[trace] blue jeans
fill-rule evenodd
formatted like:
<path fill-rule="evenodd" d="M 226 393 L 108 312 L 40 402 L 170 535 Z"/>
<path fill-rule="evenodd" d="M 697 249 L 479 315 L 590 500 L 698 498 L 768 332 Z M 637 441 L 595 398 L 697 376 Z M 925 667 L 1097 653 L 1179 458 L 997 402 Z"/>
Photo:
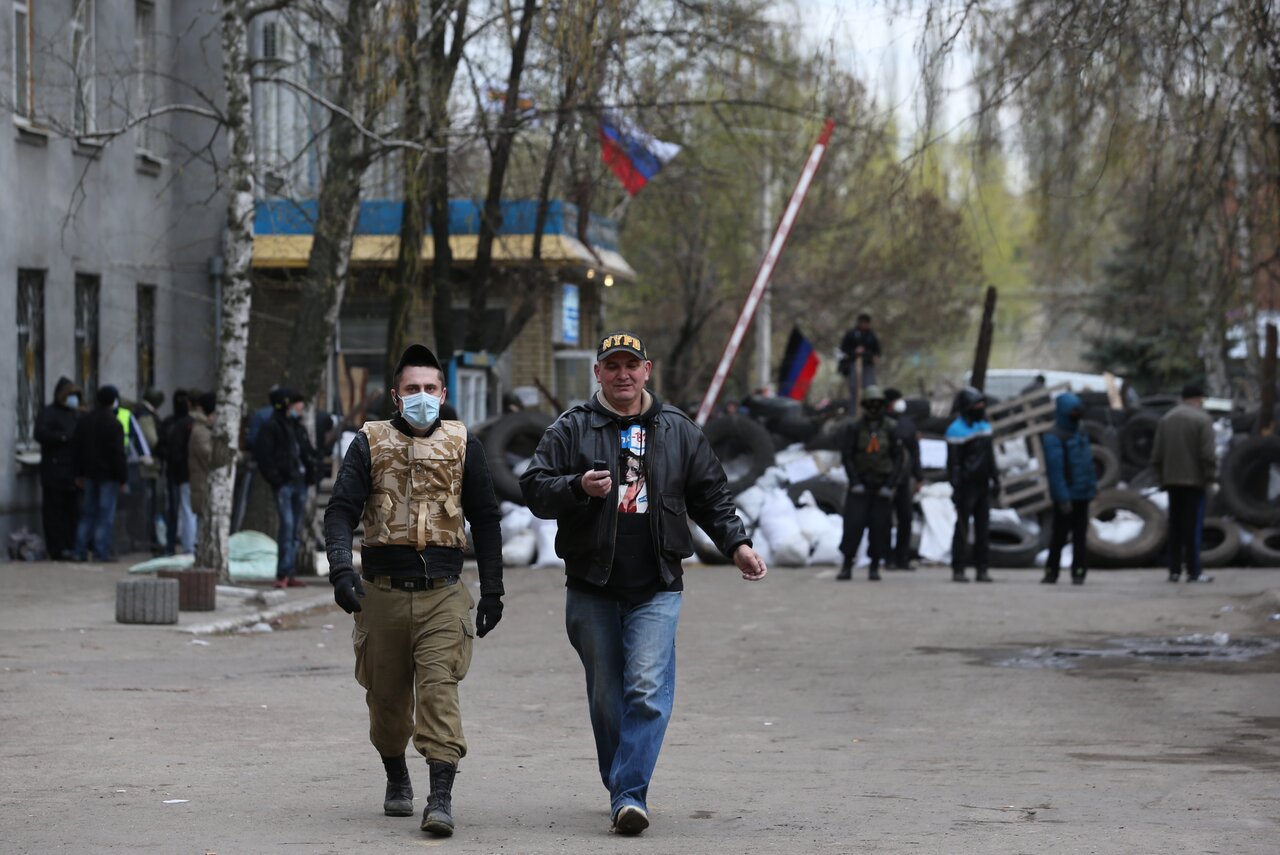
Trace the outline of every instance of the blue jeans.
<path fill-rule="evenodd" d="M 279 521 L 277 579 L 293 578 L 296 572 L 295 565 L 300 542 L 299 531 L 305 512 L 307 497 L 307 485 L 303 480 L 287 482 L 277 489 L 275 498 Z"/>
<path fill-rule="evenodd" d="M 94 558 L 99 561 L 113 560 L 113 530 L 116 507 L 121 484 L 114 481 L 86 481 L 81 502 L 80 518 L 77 526 L 74 556 L 78 561 L 86 559 L 92 545 Z"/>
<path fill-rule="evenodd" d="M 679 592 L 660 592 L 644 604 L 632 606 L 601 596 L 568 589 L 566 604 L 566 627 L 569 639 L 582 661 L 586 675 L 589 711 L 602 780 L 610 793 L 612 814 L 627 804 L 645 808 L 648 787 L 661 747 L 673 705 L 676 663 L 675 639 L 682 598 Z"/>

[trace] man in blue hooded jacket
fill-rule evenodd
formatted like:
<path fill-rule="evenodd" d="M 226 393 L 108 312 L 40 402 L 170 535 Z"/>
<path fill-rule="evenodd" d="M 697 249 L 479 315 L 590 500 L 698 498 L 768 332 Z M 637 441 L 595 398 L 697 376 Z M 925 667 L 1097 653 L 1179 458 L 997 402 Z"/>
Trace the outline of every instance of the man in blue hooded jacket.
<path fill-rule="evenodd" d="M 1079 428 L 1083 413 L 1082 399 L 1069 391 L 1056 399 L 1056 426 L 1042 438 L 1051 498 L 1054 504 L 1051 539 L 1045 574 L 1041 581 L 1046 584 L 1056 584 L 1060 570 L 1061 554 L 1069 534 L 1072 544 L 1072 584 L 1083 584 L 1087 570 L 1087 537 L 1089 522 L 1089 504 L 1097 493 L 1097 480 L 1089 437 Z"/>
<path fill-rule="evenodd" d="M 986 397 L 981 390 L 966 385 L 959 394 L 956 403 L 958 414 L 945 433 L 948 450 L 947 465 L 948 478 L 953 489 L 953 501 L 957 514 L 952 546 L 953 582 L 968 582 L 965 572 L 971 520 L 973 529 L 972 559 L 976 572 L 975 581 L 986 584 L 993 581 L 989 574 L 990 510 L 992 497 L 999 494 L 1000 482 L 995 456 L 993 427 L 986 417 Z"/>

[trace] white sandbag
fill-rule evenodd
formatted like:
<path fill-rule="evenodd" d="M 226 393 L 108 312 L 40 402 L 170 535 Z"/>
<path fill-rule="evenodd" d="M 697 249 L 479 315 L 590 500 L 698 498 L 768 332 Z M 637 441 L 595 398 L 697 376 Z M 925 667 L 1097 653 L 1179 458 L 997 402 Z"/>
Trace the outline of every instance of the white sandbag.
<path fill-rule="evenodd" d="M 843 464 L 840 451 L 831 450 L 818 450 L 809 452 L 822 474 L 834 478 L 838 470 L 844 481 L 848 482 L 844 472 Z"/>
<path fill-rule="evenodd" d="M 776 490 L 768 495 L 761 513 L 760 527 L 772 550 L 775 564 L 779 566 L 804 566 L 808 561 L 810 549 L 808 540 L 801 531 L 796 518 L 796 509 L 785 492 L 781 490 Z"/>
<path fill-rule="evenodd" d="M 840 551 L 840 545 L 843 534 L 843 519 L 839 514 L 825 515 L 825 526 L 822 533 L 814 545 L 809 561 L 810 565 L 840 565 L 843 557 Z"/>
<path fill-rule="evenodd" d="M 512 505 L 512 509 L 504 514 L 501 523 L 502 533 L 504 540 L 508 537 L 518 534 L 531 528 L 536 518 L 528 508 L 523 506 Z"/>
<path fill-rule="evenodd" d="M 775 564 L 772 550 L 766 538 L 758 531 L 752 538 L 753 542 L 753 548 L 764 562 L 767 567 L 771 567 Z"/>
<path fill-rule="evenodd" d="M 951 559 L 951 547 L 957 516 L 951 497 L 952 489 L 949 484 L 943 482 L 925 485 L 918 496 L 924 519 L 918 553 L 923 560 L 933 563 L 948 564 Z"/>
<path fill-rule="evenodd" d="M 755 485 L 765 491 L 766 493 L 779 487 L 784 487 L 789 483 L 786 477 L 786 472 L 780 467 L 775 465 L 767 468 L 757 481 Z"/>
<path fill-rule="evenodd" d="M 532 564 L 537 548 L 537 535 L 530 529 L 526 529 L 508 537 L 504 537 L 502 552 L 504 566 L 510 567 L 519 566 L 523 567 Z"/>
<path fill-rule="evenodd" d="M 1114 544 L 1126 544 L 1136 540 L 1141 537 L 1145 524 L 1140 516 L 1130 511 L 1121 509 L 1115 511 L 1112 519 L 1106 521 L 1095 518 L 1089 521 L 1093 532 L 1100 540 Z"/>
<path fill-rule="evenodd" d="M 775 456 L 775 463 L 780 466 L 784 467 L 796 461 L 810 457 L 810 453 L 805 450 L 802 443 L 792 443 L 782 450 L 777 452 Z"/>
<path fill-rule="evenodd" d="M 535 519 L 532 530 L 536 537 L 537 543 L 536 557 L 533 566 L 540 568 L 564 568 L 564 562 L 555 552 L 555 538 L 557 530 L 557 523 L 552 520 Z"/>
<path fill-rule="evenodd" d="M 750 525 L 754 525 L 759 518 L 761 510 L 767 497 L 763 489 L 757 485 L 753 485 L 737 495 L 734 500 L 740 516 Z"/>
<path fill-rule="evenodd" d="M 688 525 L 695 547 L 695 553 L 718 549 L 713 540 L 695 523 L 690 519 Z"/>
<path fill-rule="evenodd" d="M 795 517 L 801 531 L 809 543 L 811 551 L 827 531 L 829 526 L 827 514 L 815 507 L 801 507 L 796 512 Z"/>
<path fill-rule="evenodd" d="M 1016 510 L 1011 508 L 993 508 L 990 509 L 989 519 L 993 522 L 999 521 L 1015 525 L 1022 526 L 1024 521 Z"/>
<path fill-rule="evenodd" d="M 1071 567 L 1073 563 L 1073 552 L 1071 543 L 1067 543 L 1062 550 L 1060 561 L 1060 567 Z M 1037 555 L 1034 564 L 1037 567 L 1043 568 L 1047 566 L 1049 549 L 1043 549 Z"/>

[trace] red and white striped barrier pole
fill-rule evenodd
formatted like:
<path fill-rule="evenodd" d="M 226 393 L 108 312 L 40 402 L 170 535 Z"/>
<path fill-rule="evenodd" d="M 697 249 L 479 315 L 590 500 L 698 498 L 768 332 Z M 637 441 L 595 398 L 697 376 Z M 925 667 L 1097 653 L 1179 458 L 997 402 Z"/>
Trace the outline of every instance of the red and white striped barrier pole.
<path fill-rule="evenodd" d="M 743 340 L 778 262 L 812 182 L 828 148 L 829 141 L 835 126 L 834 120 L 827 119 L 821 133 L 808 158 L 774 234 L 710 384 L 696 415 L 696 421 L 700 426 L 705 425 L 716 402 L 739 351 Z"/>

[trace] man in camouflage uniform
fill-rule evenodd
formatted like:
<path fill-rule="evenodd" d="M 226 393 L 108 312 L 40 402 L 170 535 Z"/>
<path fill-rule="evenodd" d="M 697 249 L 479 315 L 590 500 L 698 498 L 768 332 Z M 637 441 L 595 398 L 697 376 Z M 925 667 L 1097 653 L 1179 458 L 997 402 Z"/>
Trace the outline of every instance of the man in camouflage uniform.
<path fill-rule="evenodd" d="M 366 692 L 372 743 L 381 756 L 388 778 L 383 812 L 391 816 L 413 816 L 413 793 L 404 754 L 409 738 L 429 764 L 431 789 L 420 827 L 437 836 L 452 835 L 451 789 L 459 760 L 466 754 L 457 687 L 471 661 L 473 636 L 483 637 L 501 620 L 503 595 L 500 514 L 482 447 L 461 422 L 441 420 L 439 413 L 446 394 L 443 371 L 432 352 L 420 344 L 406 349 L 394 372 L 391 396 L 399 411 L 392 420 L 367 422 L 347 451 L 325 512 L 325 539 L 336 603 L 354 616 L 355 677 Z M 482 592 L 472 630 L 472 594 L 459 582 L 466 542 L 464 519 L 471 524 Z M 354 528 L 363 523 L 362 572 L 355 573 L 351 548 Z"/>

